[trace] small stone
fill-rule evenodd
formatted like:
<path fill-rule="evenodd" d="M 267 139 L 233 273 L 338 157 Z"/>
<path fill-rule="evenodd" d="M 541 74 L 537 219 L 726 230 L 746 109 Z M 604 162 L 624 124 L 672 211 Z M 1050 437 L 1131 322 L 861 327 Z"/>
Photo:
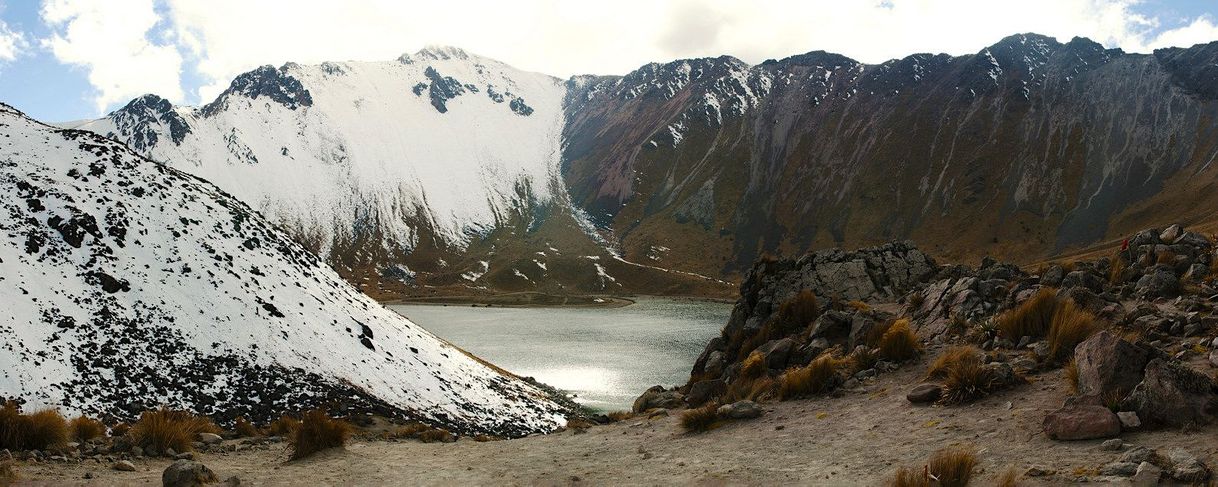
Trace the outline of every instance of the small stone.
<path fill-rule="evenodd" d="M 173 458 L 176 460 L 195 460 L 195 456 L 194 452 L 185 452 L 177 454 Z"/>
<path fill-rule="evenodd" d="M 133 446 L 132 448 L 131 446 L 131 451 L 132 455 L 137 456 L 142 456 L 144 455 L 144 451 L 141 447 L 137 446 Z"/>
<path fill-rule="evenodd" d="M 1145 462 L 1156 463 L 1157 455 L 1154 450 L 1144 447 L 1136 447 L 1121 455 L 1118 461 L 1124 462 L 1141 463 Z"/>
<path fill-rule="evenodd" d="M 913 403 L 918 404 L 934 402 L 940 398 L 942 393 L 942 388 L 939 384 L 929 383 L 925 383 L 914 387 L 906 396 L 907 400 Z"/>
<path fill-rule="evenodd" d="M 1025 472 L 1025 476 L 1030 477 L 1042 477 L 1055 475 L 1056 471 L 1046 467 L 1038 466 L 1032 466 Z"/>
<path fill-rule="evenodd" d="M 1171 465 L 1169 472 L 1173 479 L 1181 482 L 1194 483 L 1202 482 L 1209 478 L 1210 473 L 1204 464 L 1193 455 L 1186 451 L 1181 449 L 1173 449 L 1168 452 L 1166 456 Z"/>
<path fill-rule="evenodd" d="M 1118 451 L 1122 449 L 1124 445 L 1123 440 L 1114 438 L 1104 441 L 1101 445 L 1101 450 L 1108 451 Z"/>
<path fill-rule="evenodd" d="M 132 462 L 126 460 L 122 460 L 113 464 L 112 468 L 118 471 L 133 472 L 137 470 L 135 466 Z"/>
<path fill-rule="evenodd" d="M 1132 411 L 1122 411 L 1117 413 L 1118 418 L 1121 422 L 1122 430 L 1127 431 L 1135 431 L 1141 428 L 1142 424 L 1136 412 Z"/>
<path fill-rule="evenodd" d="M 198 440 L 205 444 L 218 444 L 224 439 L 218 435 L 210 433 L 198 433 Z"/>
<path fill-rule="evenodd" d="M 1143 461 L 1138 467 L 1136 472 L 1131 479 L 1132 485 L 1136 487 L 1152 487 L 1158 485 L 1162 474 L 1162 469 L 1149 462 Z"/>
<path fill-rule="evenodd" d="M 1114 476 L 1129 477 L 1135 474 L 1138 468 L 1139 464 L 1130 462 L 1118 462 L 1120 461 L 1110 463 L 1102 467 L 1099 472 L 1101 475 L 1108 476 Z"/>
<path fill-rule="evenodd" d="M 763 412 L 755 402 L 747 400 L 743 400 L 730 404 L 720 406 L 717 411 L 719 417 L 731 419 L 750 419 L 760 417 Z"/>

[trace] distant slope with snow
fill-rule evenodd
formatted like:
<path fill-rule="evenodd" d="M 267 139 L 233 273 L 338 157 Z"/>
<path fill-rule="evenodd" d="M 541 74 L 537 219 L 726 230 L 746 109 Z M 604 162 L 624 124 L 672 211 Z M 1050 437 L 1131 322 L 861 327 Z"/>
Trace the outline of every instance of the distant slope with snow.
<path fill-rule="evenodd" d="M 536 387 L 491 369 L 357 291 L 314 255 L 242 203 L 211 184 L 140 157 L 121 144 L 84 131 L 54 129 L 0 103 L 0 190 L 9 196 L 0 203 L 0 352 L 0 397 L 25 399 L 34 405 L 56 405 L 72 412 L 132 417 L 142 410 L 166 403 L 226 419 L 243 416 L 262 421 L 286 412 L 315 407 L 416 418 L 463 431 L 513 435 L 552 430 L 562 424 L 564 411 Z"/>

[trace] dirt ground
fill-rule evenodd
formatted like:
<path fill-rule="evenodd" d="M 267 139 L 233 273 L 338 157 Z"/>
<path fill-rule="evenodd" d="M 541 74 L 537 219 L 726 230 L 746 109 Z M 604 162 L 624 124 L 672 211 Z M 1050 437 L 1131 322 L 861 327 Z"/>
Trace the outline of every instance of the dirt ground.
<path fill-rule="evenodd" d="M 856 485 L 881 485 L 899 465 L 920 466 L 934 450 L 951 445 L 972 445 L 978 452 L 979 462 L 972 485 L 989 485 L 1010 466 L 1020 472 L 1020 485 L 1073 485 L 1121 454 L 1099 449 L 1101 441 L 1054 442 L 1039 433 L 1043 416 L 1060 405 L 1067 392 L 1058 370 L 1033 377 L 1032 382 L 963 407 L 913 406 L 903 396 L 921 377 L 925 362 L 903 366 L 839 397 L 763 404 L 767 412 L 761 419 L 733 422 L 703 434 L 685 434 L 678 425 L 676 415 L 651 419 L 640 418 L 592 428 L 579 435 L 572 431 L 515 440 L 481 443 L 466 439 L 448 444 L 356 441 L 344 449 L 329 451 L 303 461 L 286 462 L 281 445 L 270 445 L 270 449 L 200 456 L 200 460 L 216 472 L 221 480 L 237 475 L 243 485 Z M 92 461 L 19 465 L 22 485 L 157 485 L 169 459 L 136 460 L 137 472 L 120 472 Z M 1121 437 L 1128 444 L 1157 448 L 1184 448 L 1211 466 L 1218 466 L 1218 424 L 1200 430 L 1127 433 Z M 1057 472 L 1056 476 L 1028 478 L 1022 475 L 1032 465 Z"/>

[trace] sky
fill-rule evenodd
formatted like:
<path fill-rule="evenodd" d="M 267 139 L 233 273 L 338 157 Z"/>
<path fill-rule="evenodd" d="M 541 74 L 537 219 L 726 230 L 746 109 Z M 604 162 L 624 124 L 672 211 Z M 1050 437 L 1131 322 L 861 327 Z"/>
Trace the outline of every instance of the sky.
<path fill-rule="evenodd" d="M 1160 47 L 1187 46 L 1218 40 L 1218 0 L 616 0 L 611 2 L 575 0 L 466 0 L 459 2 L 373 0 L 0 0 L 0 99 L 42 120 L 60 122 L 101 116 L 148 92 L 157 94 L 177 104 L 198 105 L 212 101 L 238 74 L 265 64 L 390 60 L 430 45 L 451 45 L 525 69 L 565 77 L 575 74 L 624 74 L 648 62 L 729 54 L 751 63 L 817 50 L 836 52 L 870 64 L 921 52 L 971 54 L 1013 33 L 1036 32 L 1066 41 L 1078 35 L 1131 52 L 1146 53 Z"/>

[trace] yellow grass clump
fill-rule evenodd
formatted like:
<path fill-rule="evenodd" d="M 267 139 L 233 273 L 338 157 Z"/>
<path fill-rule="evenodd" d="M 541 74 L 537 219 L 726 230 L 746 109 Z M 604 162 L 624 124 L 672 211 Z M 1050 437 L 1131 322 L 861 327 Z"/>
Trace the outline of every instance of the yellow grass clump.
<path fill-rule="evenodd" d="M 1050 348 L 1049 355 L 1049 362 L 1059 363 L 1072 356 L 1077 345 L 1101 329 L 1102 327 L 1091 313 L 1076 305 L 1073 300 L 1067 300 L 1059 305 L 1053 316 L 1047 339 Z"/>
<path fill-rule="evenodd" d="M 267 429 L 267 433 L 272 436 L 276 436 L 285 437 L 291 435 L 300 424 L 300 420 L 284 415 L 268 424 Z"/>
<path fill-rule="evenodd" d="M 332 418 L 324 411 L 314 410 L 304 414 L 300 424 L 288 438 L 290 459 L 295 460 L 307 457 L 323 450 L 345 446 L 352 432 L 352 427 L 346 421 Z"/>
<path fill-rule="evenodd" d="M 1051 288 L 1044 288 L 1039 291 L 1031 298 L 1024 302 L 1019 306 L 1000 315 L 995 319 L 998 332 L 1002 337 L 1016 342 L 1024 336 L 1043 337 L 1048 331 L 1054 314 L 1059 304 L 1055 290 Z"/>
<path fill-rule="evenodd" d="M 234 431 L 238 437 L 255 437 L 261 435 L 257 427 L 243 417 L 239 417 L 234 424 Z"/>
<path fill-rule="evenodd" d="M 82 415 L 71 420 L 69 424 L 70 437 L 76 442 L 83 443 L 92 439 L 104 436 L 106 431 L 104 424 L 97 420 Z"/>
<path fill-rule="evenodd" d="M 898 319 L 882 334 L 878 345 L 880 358 L 894 362 L 901 362 L 918 357 L 922 351 L 922 345 L 912 330 L 908 319 Z"/>
<path fill-rule="evenodd" d="M 973 470 L 977 463 L 976 456 L 972 449 L 963 447 L 939 450 L 932 455 L 925 466 L 912 468 L 900 467 L 888 484 L 894 487 L 964 487 L 969 483 Z"/>
<path fill-rule="evenodd" d="M 788 370 L 779 378 L 779 390 L 778 395 L 781 400 L 786 400 L 810 394 L 825 392 L 836 386 L 838 370 L 843 362 L 827 353 L 820 356 L 805 366 Z"/>
<path fill-rule="evenodd" d="M 192 444 L 199 433 L 209 433 L 218 434 L 222 431 L 207 417 L 199 416 L 186 411 L 174 410 L 162 407 L 156 410 L 143 412 L 138 420 L 131 428 L 130 433 L 135 443 L 146 448 L 150 447 L 163 453 L 169 447 L 179 452 L 189 451 L 193 449 Z"/>
<path fill-rule="evenodd" d="M 683 429 L 688 432 L 703 432 L 712 429 L 718 421 L 717 415 L 718 403 L 712 402 L 701 407 L 689 409 L 683 412 L 680 417 L 680 424 Z"/>
<path fill-rule="evenodd" d="M 952 346 L 938 355 L 928 368 L 926 377 L 929 379 L 941 379 L 946 377 L 950 368 L 960 361 L 975 357 L 978 361 L 983 353 L 980 349 L 972 346 Z"/>
<path fill-rule="evenodd" d="M 0 449 L 19 450 L 42 450 L 48 447 L 65 443 L 69 439 L 68 421 L 55 409 L 46 409 L 27 414 L 21 413 L 16 403 L 9 401 L 0 410 Z"/>

